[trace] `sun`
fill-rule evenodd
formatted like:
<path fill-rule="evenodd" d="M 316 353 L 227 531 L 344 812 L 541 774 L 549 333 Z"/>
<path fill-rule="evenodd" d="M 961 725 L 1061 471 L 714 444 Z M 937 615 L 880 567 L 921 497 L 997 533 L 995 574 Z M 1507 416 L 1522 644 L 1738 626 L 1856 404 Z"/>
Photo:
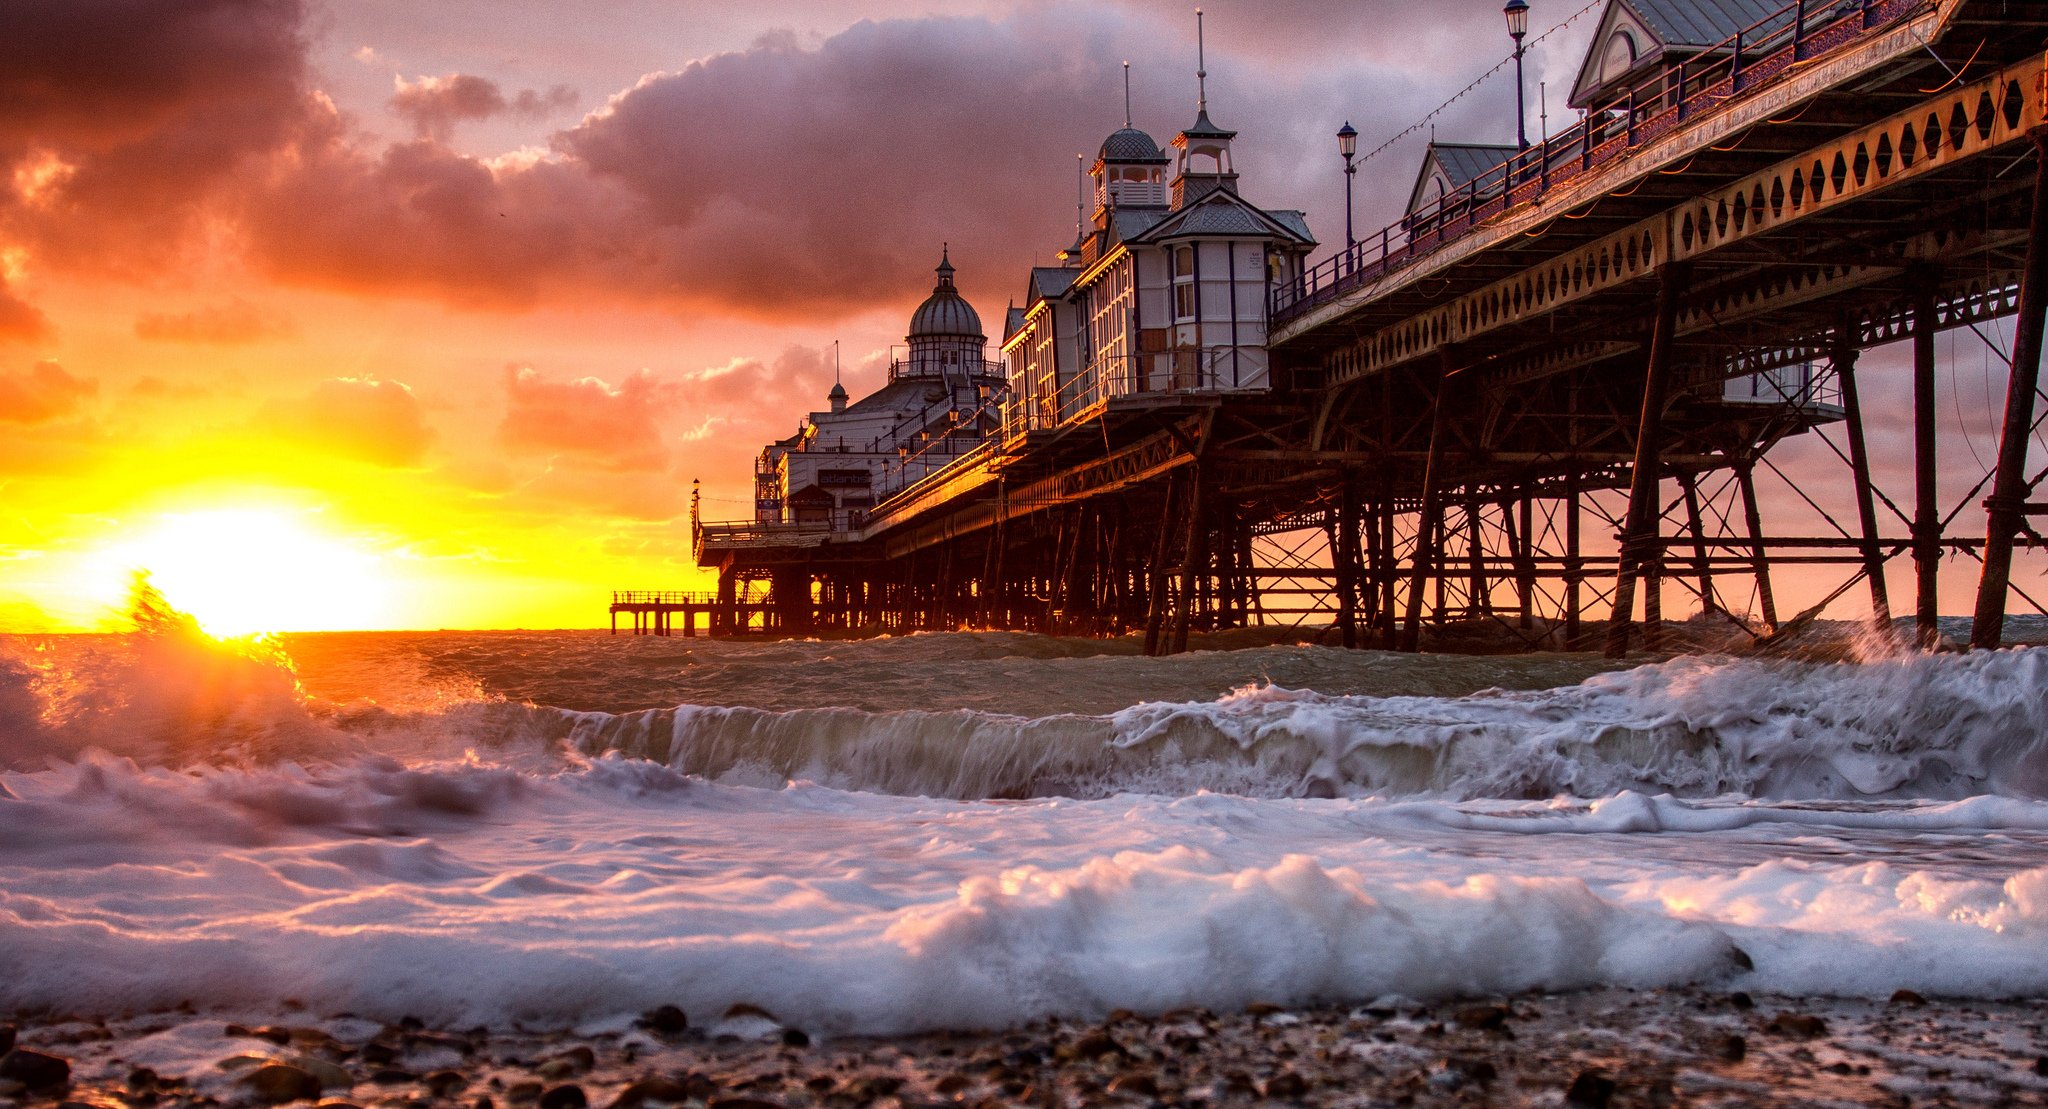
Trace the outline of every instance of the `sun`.
<path fill-rule="evenodd" d="M 107 547 L 96 560 L 103 574 L 125 576 L 141 570 L 172 606 L 193 616 L 207 633 L 221 638 L 273 631 L 352 630 L 389 627 L 392 588 L 378 556 L 349 541 L 318 531 L 309 520 L 310 513 L 273 508 L 229 508 L 162 515 L 154 524 Z"/>

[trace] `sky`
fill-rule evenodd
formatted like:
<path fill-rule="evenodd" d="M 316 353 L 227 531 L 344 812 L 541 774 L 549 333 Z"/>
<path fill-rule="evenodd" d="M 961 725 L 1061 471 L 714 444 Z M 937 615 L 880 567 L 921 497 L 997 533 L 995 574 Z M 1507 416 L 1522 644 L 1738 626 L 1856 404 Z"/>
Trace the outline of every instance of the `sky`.
<path fill-rule="evenodd" d="M 1144 0 L 817 3 L 310 0 L 18 0 L 0 5 L 0 632 L 103 627 L 141 566 L 225 630 L 385 627 L 585 627 L 600 624 L 611 588 L 707 588 L 688 554 L 691 483 L 700 479 L 707 519 L 750 516 L 750 457 L 825 401 L 837 355 L 855 396 L 877 384 L 946 243 L 964 291 L 989 324 L 1073 235 L 1075 160 L 1122 123 L 1121 61 L 1131 62 L 1134 122 L 1164 142 L 1195 114 L 1194 5 Z M 1206 5 L 1210 114 L 1235 130 L 1244 193 L 1267 208 L 1303 208 L 1322 240 L 1342 239 L 1343 191 L 1333 132 L 1348 120 L 1371 151 L 1502 60 L 1510 49 L 1497 4 L 1213 0 Z M 1574 20 L 1528 55 L 1530 132 L 1571 79 L 1594 18 L 1579 0 L 1537 2 L 1532 28 Z M 1401 139 L 1360 169 L 1358 225 L 1377 228 L 1400 213 L 1428 130 Z M 1435 118 L 1443 138 L 1503 142 L 1513 135 L 1514 86 L 1501 72 Z M 1989 428 L 1985 411 L 1959 403 L 1952 424 Z"/>

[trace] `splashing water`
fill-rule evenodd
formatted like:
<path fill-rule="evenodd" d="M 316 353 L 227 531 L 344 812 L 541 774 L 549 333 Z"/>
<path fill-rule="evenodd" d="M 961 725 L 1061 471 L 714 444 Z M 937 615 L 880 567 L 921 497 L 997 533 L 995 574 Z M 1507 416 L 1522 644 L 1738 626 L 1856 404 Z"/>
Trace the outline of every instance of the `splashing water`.
<path fill-rule="evenodd" d="M 288 996 L 319 1010 L 452 1021 L 576 1023 L 676 1002 L 697 1013 L 747 1000 L 815 1030 L 885 1032 L 1136 1009 L 1692 982 L 1815 993 L 2004 995 L 2048 991 L 2048 651 L 1932 656 L 1873 649 L 1839 664 L 1697 657 L 1617 671 L 1586 657 L 1435 659 L 1284 645 L 1147 660 L 1120 645 L 984 632 L 853 643 L 682 642 L 568 634 L 348 635 L 214 641 L 142 588 L 128 635 L 14 641 L 0 662 L 0 962 L 30 970 L 0 979 L 0 1007 L 108 1013 L 181 1005 L 260 1014 Z"/>

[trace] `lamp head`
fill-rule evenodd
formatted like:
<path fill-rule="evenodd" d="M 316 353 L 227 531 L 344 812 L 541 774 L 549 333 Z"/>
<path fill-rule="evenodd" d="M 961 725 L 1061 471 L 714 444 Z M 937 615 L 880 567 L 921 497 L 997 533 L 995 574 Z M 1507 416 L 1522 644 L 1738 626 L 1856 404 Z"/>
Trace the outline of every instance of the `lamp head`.
<path fill-rule="evenodd" d="M 1348 160 L 1354 156 L 1356 151 L 1357 133 L 1347 120 L 1336 134 L 1340 154 Z"/>
<path fill-rule="evenodd" d="M 1503 10 L 1510 36 L 1519 44 L 1527 30 L 1529 3 L 1525 0 L 1507 0 Z"/>

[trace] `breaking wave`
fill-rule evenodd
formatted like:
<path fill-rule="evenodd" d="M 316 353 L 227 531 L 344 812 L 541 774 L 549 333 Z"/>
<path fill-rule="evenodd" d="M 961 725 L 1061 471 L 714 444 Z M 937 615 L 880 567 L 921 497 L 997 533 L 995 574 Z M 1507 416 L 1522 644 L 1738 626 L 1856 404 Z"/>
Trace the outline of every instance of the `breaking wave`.
<path fill-rule="evenodd" d="M 1849 664 L 1688 657 L 1536 690 L 1485 689 L 1462 695 L 1330 694 L 1253 681 L 1213 699 L 1141 702 L 1112 712 L 1024 715 L 974 708 L 890 709 L 684 705 L 619 713 L 507 702 L 469 686 L 428 696 L 338 703 L 308 695 L 275 643 L 213 641 L 173 615 L 145 605 L 134 633 L 63 650 L 17 651 L 0 659 L 0 765 L 30 769 L 97 750 L 155 765 L 389 757 L 409 760 L 468 756 L 519 765 L 607 755 L 652 761 L 693 776 L 766 787 L 803 780 L 852 791 L 959 799 L 1219 792 L 1258 796 L 1430 796 L 1449 799 L 1598 798 L 1629 790 L 1693 797 L 1951 799 L 1983 794 L 2048 797 L 2048 649 L 1956 655 L 1891 654 Z M 1136 659 L 1057 659 L 1014 662 L 989 681 L 1039 683 L 1049 703 L 1079 665 L 1125 665 Z M 905 649 L 901 643 L 875 648 L 878 660 Z M 1403 667 L 1431 662 L 1380 656 Z M 1183 663 L 1214 669 L 1216 658 Z"/>

